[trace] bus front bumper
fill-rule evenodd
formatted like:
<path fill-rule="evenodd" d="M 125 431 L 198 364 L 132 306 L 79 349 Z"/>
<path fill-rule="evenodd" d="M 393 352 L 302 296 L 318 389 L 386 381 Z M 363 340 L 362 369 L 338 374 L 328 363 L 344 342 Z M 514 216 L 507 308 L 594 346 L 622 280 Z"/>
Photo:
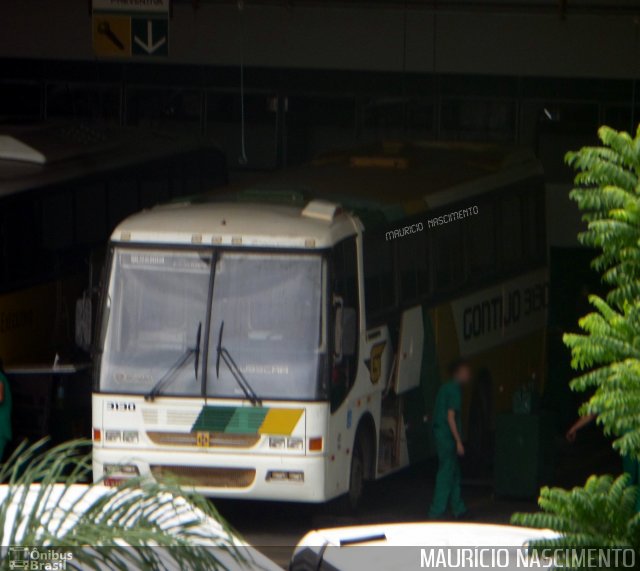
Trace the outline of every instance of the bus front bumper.
<path fill-rule="evenodd" d="M 329 500 L 325 490 L 325 457 L 321 455 L 313 456 L 295 455 L 259 454 L 252 455 L 214 452 L 191 453 L 179 451 L 127 450 L 115 448 L 93 447 L 93 481 L 103 481 L 108 484 L 114 484 L 123 479 L 137 475 L 152 477 L 157 480 L 166 479 L 209 497 L 215 497 L 320 503 Z"/>

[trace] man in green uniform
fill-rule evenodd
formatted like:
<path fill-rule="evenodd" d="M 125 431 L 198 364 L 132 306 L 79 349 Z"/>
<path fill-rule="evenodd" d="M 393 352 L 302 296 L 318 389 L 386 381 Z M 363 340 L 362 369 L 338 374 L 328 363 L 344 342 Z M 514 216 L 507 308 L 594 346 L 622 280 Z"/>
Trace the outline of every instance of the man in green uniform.
<path fill-rule="evenodd" d="M 461 414 L 462 386 L 468 383 L 471 379 L 471 369 L 466 361 L 459 359 L 451 364 L 449 370 L 450 380 L 441 386 L 436 397 L 433 419 L 433 427 L 438 459 L 438 469 L 433 499 L 429 514 L 430 519 L 440 519 L 444 514 L 449 506 L 454 517 L 459 518 L 465 514 L 466 508 L 461 495 L 461 477 L 458 456 L 464 456 L 464 448 L 461 438 Z"/>
<path fill-rule="evenodd" d="M 8 380 L 4 372 L 2 361 L 0 359 L 0 462 L 2 461 L 6 445 L 11 441 L 12 437 L 11 419 L 12 399 Z"/>

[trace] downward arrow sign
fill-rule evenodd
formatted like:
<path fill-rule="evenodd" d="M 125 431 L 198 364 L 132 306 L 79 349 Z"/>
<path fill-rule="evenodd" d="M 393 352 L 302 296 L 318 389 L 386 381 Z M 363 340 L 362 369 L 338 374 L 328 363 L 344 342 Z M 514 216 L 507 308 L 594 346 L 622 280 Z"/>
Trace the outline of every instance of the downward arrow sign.
<path fill-rule="evenodd" d="M 165 44 L 167 40 L 166 36 L 160 38 L 154 45 L 153 38 L 153 24 L 151 20 L 147 20 L 147 36 L 146 43 L 137 36 L 134 36 L 134 42 L 148 54 L 151 55 L 159 48 Z"/>

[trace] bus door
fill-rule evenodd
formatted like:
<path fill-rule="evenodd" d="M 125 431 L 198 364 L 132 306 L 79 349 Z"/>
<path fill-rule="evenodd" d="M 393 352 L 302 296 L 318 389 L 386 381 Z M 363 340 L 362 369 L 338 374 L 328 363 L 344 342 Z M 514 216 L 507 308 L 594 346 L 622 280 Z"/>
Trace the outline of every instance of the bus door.
<path fill-rule="evenodd" d="M 399 334 L 387 383 L 383 391 L 381 419 L 380 424 L 379 472 L 383 473 L 406 466 L 409 462 L 406 429 L 406 398 L 416 398 L 415 389 L 419 387 L 422 373 L 424 337 L 422 307 L 418 306 L 403 311 L 400 321 Z"/>

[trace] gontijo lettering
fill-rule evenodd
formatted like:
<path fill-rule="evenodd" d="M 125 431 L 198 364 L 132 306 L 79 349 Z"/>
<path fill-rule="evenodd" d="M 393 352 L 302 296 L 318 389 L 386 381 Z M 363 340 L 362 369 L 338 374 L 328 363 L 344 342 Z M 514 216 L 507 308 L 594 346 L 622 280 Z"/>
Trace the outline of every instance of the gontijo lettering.
<path fill-rule="evenodd" d="M 483 300 L 463 309 L 463 335 L 465 340 L 481 336 L 486 333 L 510 327 L 518 323 L 522 318 L 546 309 L 548 302 L 548 283 L 545 281 L 528 287 L 512 289 L 503 294 L 499 294 Z"/>

